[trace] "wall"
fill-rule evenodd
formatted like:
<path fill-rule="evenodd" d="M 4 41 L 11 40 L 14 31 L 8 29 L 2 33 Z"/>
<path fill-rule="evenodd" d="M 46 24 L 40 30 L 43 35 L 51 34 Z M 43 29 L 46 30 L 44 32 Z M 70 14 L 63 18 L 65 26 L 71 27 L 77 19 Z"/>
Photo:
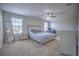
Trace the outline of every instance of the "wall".
<path fill-rule="evenodd" d="M 78 22 L 77 26 L 78 26 L 77 30 L 77 34 L 78 44 L 78 57 L 79 55 L 79 11 L 78 12 Z M 79 10 L 79 6 L 78 5 L 78 10 Z"/>
<path fill-rule="evenodd" d="M 77 18 L 76 18 L 76 7 L 74 7 L 74 9 L 71 8 L 72 11 L 74 11 L 74 13 L 69 12 L 72 14 L 73 16 L 70 15 L 71 16 L 66 17 L 62 19 L 58 19 L 58 20 L 53 20 L 52 24 L 53 24 L 52 27 L 54 27 L 57 31 L 58 36 L 60 37 L 60 43 L 61 43 L 60 53 L 63 53 L 68 55 L 76 55 L 76 24 L 78 23 L 76 21 L 77 21 Z M 66 14 L 65 16 L 67 16 Z M 73 14 L 74 14 L 74 15 Z M 63 15 L 64 16 L 64 15 Z M 54 25 L 54 26 L 53 25 Z"/>
<path fill-rule="evenodd" d="M 4 22 L 7 23 L 5 22 L 11 23 L 11 17 L 21 18 L 23 21 L 22 26 L 23 24 L 22 29 L 24 34 L 28 33 L 27 32 L 27 25 L 40 25 L 42 27 L 39 29 L 43 30 L 42 24 L 43 26 L 43 21 L 39 19 L 31 17 L 25 16 L 20 15 L 7 12 L 3 12 L 3 14 Z M 16 36 L 16 39 L 17 41 L 20 36 L 20 34 L 16 34 L 18 35 L 14 35 Z M 5 26 L 4 25 L 4 27 L 5 27 Z"/>
<path fill-rule="evenodd" d="M 52 27 L 59 31 L 73 31 L 75 28 L 75 22 L 76 22 L 74 17 L 70 17 L 72 18 L 66 18 L 59 20 L 53 20 L 52 25 Z"/>
<path fill-rule="evenodd" d="M 2 15 L 2 11 L 0 9 L 0 49 L 2 47 L 3 43 L 3 26 Z"/>
<path fill-rule="evenodd" d="M 53 25 L 53 22 L 55 26 L 54 27 L 57 31 L 58 36 L 60 37 L 61 49 L 60 48 L 61 53 L 63 53 L 69 55 L 76 55 L 76 35 L 75 37 L 76 33 L 75 28 L 76 20 L 75 22 L 76 18 L 68 18 L 66 19 L 62 20 L 64 19 L 60 20 L 56 20 L 52 22 Z"/>
<path fill-rule="evenodd" d="M 78 57 L 79 55 L 79 14 L 78 17 L 78 28 L 76 29 L 78 29 L 77 33 L 78 45 Z"/>

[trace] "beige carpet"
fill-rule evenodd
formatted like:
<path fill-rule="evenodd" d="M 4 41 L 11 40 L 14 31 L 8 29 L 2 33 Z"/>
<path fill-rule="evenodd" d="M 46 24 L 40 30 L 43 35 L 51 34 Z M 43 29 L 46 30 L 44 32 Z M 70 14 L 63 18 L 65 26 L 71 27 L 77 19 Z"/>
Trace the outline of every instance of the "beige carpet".
<path fill-rule="evenodd" d="M 47 43 L 43 45 L 42 45 L 32 40 L 28 39 L 29 40 L 17 41 L 13 44 L 12 44 L 5 48 L 0 49 L 0 55 L 3 56 L 57 56 L 58 54 L 58 50 L 59 52 L 60 45 L 58 40 L 54 40 Z"/>

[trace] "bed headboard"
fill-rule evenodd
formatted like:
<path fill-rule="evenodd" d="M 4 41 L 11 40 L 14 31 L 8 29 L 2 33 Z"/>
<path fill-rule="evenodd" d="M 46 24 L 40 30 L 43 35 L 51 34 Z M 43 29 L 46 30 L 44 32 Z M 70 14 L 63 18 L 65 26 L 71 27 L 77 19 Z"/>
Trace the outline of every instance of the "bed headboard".
<path fill-rule="evenodd" d="M 28 27 L 28 33 L 32 30 L 40 30 L 41 32 L 41 26 L 39 25 L 30 25 L 26 26 Z"/>

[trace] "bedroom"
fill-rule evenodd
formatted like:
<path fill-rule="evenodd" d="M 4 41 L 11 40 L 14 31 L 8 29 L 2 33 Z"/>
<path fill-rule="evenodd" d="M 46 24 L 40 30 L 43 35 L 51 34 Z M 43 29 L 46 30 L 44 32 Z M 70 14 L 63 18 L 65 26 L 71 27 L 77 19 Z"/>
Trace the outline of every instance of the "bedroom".
<path fill-rule="evenodd" d="M 3 22 L 3 32 L 2 30 L 3 38 L 5 40 L 1 40 L 2 42 L 0 43 L 2 47 L 4 45 L 5 47 L 5 48 L 0 49 L 0 55 L 27 55 L 25 56 L 30 55 L 28 56 L 33 55 L 47 55 L 51 56 L 56 55 L 62 55 L 60 54 L 67 55 L 76 55 L 76 47 L 75 49 L 76 45 L 75 45 L 76 40 L 73 40 L 77 37 L 74 35 L 76 35 L 75 31 L 77 23 L 76 14 L 77 8 L 77 4 L 71 4 L 63 3 L 57 4 L 49 3 L 43 4 L 41 3 L 37 4 L 39 3 L 33 4 L 31 3 L 27 4 L 29 3 L 20 4 L 16 3 L 18 4 L 12 4 L 2 3 L 4 4 L 0 4 L 1 9 L 0 10 L 0 18 L 1 16 L 3 21 L 0 22 Z M 35 34 L 31 32 L 40 32 Z M 53 40 L 50 38 L 58 38 L 54 40 Z M 11 31 L 9 30 L 8 29 L 11 28 Z M 7 26 L 9 28 L 7 29 L 6 29 Z M 4 44 L 5 42 L 6 44 L 5 46 Z M 12 23 L 12 27 L 11 25 Z M 52 19 L 49 19 L 50 18 Z M 40 33 L 41 32 L 43 33 Z M 51 32 L 53 33 L 50 33 Z M 10 36 L 11 35 L 13 36 Z M 7 44 L 8 43 L 10 44 Z M 46 44 L 43 44 L 44 43 Z"/>

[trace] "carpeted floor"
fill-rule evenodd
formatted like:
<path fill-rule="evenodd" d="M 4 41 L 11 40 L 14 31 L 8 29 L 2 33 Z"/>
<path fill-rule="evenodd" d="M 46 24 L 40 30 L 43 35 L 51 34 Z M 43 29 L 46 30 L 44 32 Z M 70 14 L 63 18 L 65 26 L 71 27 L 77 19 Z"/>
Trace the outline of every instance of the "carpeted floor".
<path fill-rule="evenodd" d="M 29 40 L 17 41 L 13 44 L 12 44 L 5 48 L 1 48 L 0 51 L 0 55 L 3 56 L 57 56 L 58 55 L 59 47 L 60 49 L 60 44 L 58 40 L 53 40 L 43 45 L 40 44 L 32 40 L 28 39 Z"/>

